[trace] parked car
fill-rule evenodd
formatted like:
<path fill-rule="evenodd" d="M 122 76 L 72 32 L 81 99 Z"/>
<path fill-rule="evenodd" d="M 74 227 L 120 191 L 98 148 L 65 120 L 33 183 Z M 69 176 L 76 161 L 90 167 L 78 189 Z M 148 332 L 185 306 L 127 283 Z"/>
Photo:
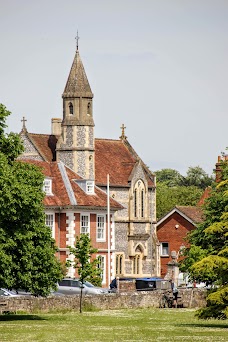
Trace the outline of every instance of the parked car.
<path fill-rule="evenodd" d="M 16 291 L 5 289 L 4 288 L 0 288 L 0 296 L 11 297 L 17 297 L 21 295 L 17 293 L 16 292 Z"/>
<path fill-rule="evenodd" d="M 89 294 L 94 295 L 107 294 L 109 289 L 105 289 L 101 287 L 97 287 L 90 283 L 91 282 L 86 281 L 82 284 L 77 278 L 71 279 L 73 278 L 64 278 L 63 280 L 59 282 L 57 289 L 57 292 L 62 294 L 69 295 L 80 294 L 82 289 L 83 294 Z"/>

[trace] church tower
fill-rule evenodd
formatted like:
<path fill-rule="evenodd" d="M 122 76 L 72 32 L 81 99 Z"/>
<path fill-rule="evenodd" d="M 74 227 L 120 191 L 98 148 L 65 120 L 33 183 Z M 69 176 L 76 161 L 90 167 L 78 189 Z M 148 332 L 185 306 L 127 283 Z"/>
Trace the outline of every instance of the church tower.
<path fill-rule="evenodd" d="M 56 151 L 57 161 L 61 161 L 66 165 L 72 169 L 83 178 L 94 180 L 95 177 L 94 172 L 95 158 L 94 149 L 94 132 L 93 109 L 93 95 L 79 54 L 78 45 L 79 36 L 76 37 L 77 44 L 75 56 L 62 97 L 63 99 L 63 118 L 61 126 L 61 134 L 58 140 Z"/>

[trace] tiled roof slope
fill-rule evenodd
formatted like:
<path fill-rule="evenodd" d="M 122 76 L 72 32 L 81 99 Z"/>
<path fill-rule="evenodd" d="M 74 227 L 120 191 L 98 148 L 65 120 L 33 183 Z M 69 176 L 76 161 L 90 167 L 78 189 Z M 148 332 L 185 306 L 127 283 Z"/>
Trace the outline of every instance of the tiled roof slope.
<path fill-rule="evenodd" d="M 211 187 L 207 187 L 204 191 L 198 203 L 196 204 L 199 206 L 200 206 L 204 205 L 206 198 L 207 200 L 210 196 L 211 191 Z"/>
<path fill-rule="evenodd" d="M 99 185 L 107 185 L 107 174 L 109 174 L 110 180 L 110 185 L 115 186 L 128 186 L 133 168 L 140 159 L 127 140 L 96 139 L 95 140 L 95 182 Z M 55 150 L 57 139 L 54 135 L 27 133 L 30 139 L 35 145 L 35 146 L 47 162 L 56 161 Z M 141 162 L 146 175 L 149 187 L 154 186 L 153 175 L 142 161 Z"/>
<path fill-rule="evenodd" d="M 26 133 L 28 137 L 38 150 L 44 159 L 46 161 L 50 161 L 48 162 L 55 161 L 56 157 L 55 151 L 56 147 L 57 139 L 54 135 L 40 134 L 28 133 L 29 132 Z"/>
<path fill-rule="evenodd" d="M 48 177 L 52 179 L 52 196 L 45 196 L 44 203 L 45 206 L 70 206 L 71 204 L 70 199 L 61 174 L 59 167 L 57 162 L 46 162 L 26 159 L 24 162 L 39 166 L 44 176 Z M 97 187 L 95 187 L 95 195 L 90 195 L 86 194 L 74 180 L 82 178 L 65 166 L 64 167 L 67 175 L 77 203 L 77 206 L 88 207 L 93 207 L 99 209 L 107 207 L 107 197 L 106 193 L 101 190 Z M 116 201 L 110 198 L 110 208 L 114 210 L 122 209 L 123 207 Z"/>
<path fill-rule="evenodd" d="M 132 171 L 136 164 L 139 160 L 139 158 L 129 143 L 125 140 L 95 139 L 95 170 L 96 184 L 103 185 L 107 183 L 107 174 L 109 174 L 110 182 L 111 186 L 128 186 L 131 176 Z M 143 163 L 142 163 L 146 176 L 147 174 L 148 185 L 153 187 L 153 176 Z"/>
<path fill-rule="evenodd" d="M 184 214 L 190 218 L 193 222 L 198 223 L 202 222 L 203 220 L 203 213 L 202 208 L 195 206 L 176 206 L 177 209 Z"/>

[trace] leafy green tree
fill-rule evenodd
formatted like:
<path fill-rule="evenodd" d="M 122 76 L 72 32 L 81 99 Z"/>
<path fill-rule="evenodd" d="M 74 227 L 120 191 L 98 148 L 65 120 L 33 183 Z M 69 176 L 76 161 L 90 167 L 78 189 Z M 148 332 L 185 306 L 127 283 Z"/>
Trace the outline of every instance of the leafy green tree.
<path fill-rule="evenodd" d="M 3 153 L 7 159 L 8 163 L 12 163 L 18 156 L 18 155 L 22 153 L 24 149 L 21 141 L 19 135 L 11 132 L 9 134 L 5 134 L 4 130 L 7 126 L 6 123 L 7 117 L 11 114 L 10 111 L 8 111 L 4 105 L 0 103 L 0 153 Z"/>
<path fill-rule="evenodd" d="M 187 257 L 183 262 L 181 267 L 189 272 L 192 278 L 201 281 L 215 282 L 219 287 L 207 296 L 207 307 L 198 311 L 198 316 L 201 318 L 208 318 L 212 317 L 217 318 L 228 318 L 228 271 L 227 273 L 228 265 L 228 180 L 228 163 L 227 162 L 222 162 L 221 169 L 221 180 L 217 185 L 212 188 L 210 195 L 206 202 L 204 210 L 205 219 L 203 223 L 198 226 L 189 236 L 190 248 L 186 252 Z"/>
<path fill-rule="evenodd" d="M 156 194 L 157 200 L 156 199 L 157 205 L 157 215 L 158 219 L 159 219 L 169 212 L 169 211 L 177 205 L 181 205 L 185 206 L 190 205 L 196 205 L 202 195 L 203 191 L 200 189 L 194 186 L 190 186 L 188 187 L 184 186 L 180 186 L 170 187 L 163 183 L 157 183 L 157 190 Z"/>
<path fill-rule="evenodd" d="M 94 258 L 94 254 L 97 253 L 97 249 L 93 248 L 91 244 L 91 240 L 88 234 L 81 234 L 79 238 L 77 235 L 76 240 L 75 247 L 69 247 L 70 253 L 74 255 L 75 258 L 74 263 L 74 268 L 76 268 L 78 272 L 79 278 L 82 284 L 80 298 L 80 314 L 82 311 L 82 288 L 85 280 L 91 280 L 96 283 L 96 285 L 101 284 L 101 269 L 98 267 L 99 263 L 99 258 Z"/>
<path fill-rule="evenodd" d="M 182 185 L 184 184 L 184 177 L 176 170 L 167 168 L 165 169 L 160 169 L 162 170 L 155 171 L 157 182 L 162 183 L 170 187 Z"/>
<path fill-rule="evenodd" d="M 186 177 L 184 178 L 184 182 L 186 186 L 195 186 L 199 188 L 204 189 L 208 187 L 209 186 L 211 186 L 214 181 L 214 179 L 213 177 L 208 175 L 201 167 L 197 166 L 195 167 L 189 167 L 187 173 Z"/>
<path fill-rule="evenodd" d="M 54 238 L 52 240 L 50 228 L 45 225 L 45 218 L 43 205 L 44 193 L 42 190 L 44 177 L 39 169 L 32 165 L 14 160 L 23 149 L 19 136 L 13 134 L 5 135 L 4 132 L 6 117 L 10 114 L 3 105 L 0 105 L 0 287 L 13 288 L 17 289 L 22 288 L 36 295 L 46 296 L 51 290 L 56 288 L 56 282 L 62 278 L 61 266 L 55 255 L 56 250 Z M 14 147 L 15 145 L 15 150 L 11 151 Z"/>

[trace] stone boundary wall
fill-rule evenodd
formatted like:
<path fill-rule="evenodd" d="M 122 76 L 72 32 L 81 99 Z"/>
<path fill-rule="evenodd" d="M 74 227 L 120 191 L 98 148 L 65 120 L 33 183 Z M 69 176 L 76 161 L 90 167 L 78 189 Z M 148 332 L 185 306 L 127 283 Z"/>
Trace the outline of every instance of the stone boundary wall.
<path fill-rule="evenodd" d="M 83 305 L 90 306 L 103 310 L 113 309 L 134 308 L 138 308 L 159 307 L 159 302 L 164 291 L 158 290 L 152 291 L 144 291 L 124 293 L 112 293 L 105 295 L 89 295 L 83 296 Z M 42 311 L 44 312 L 69 309 L 70 310 L 79 310 L 79 295 L 73 295 L 71 296 L 52 296 L 45 298 L 28 296 L 18 297 L 0 298 L 0 312 L 9 311 L 15 312 L 20 311 L 31 313 Z M 203 289 L 179 289 L 179 295 L 184 308 L 194 308 L 205 307 L 207 290 Z"/>

